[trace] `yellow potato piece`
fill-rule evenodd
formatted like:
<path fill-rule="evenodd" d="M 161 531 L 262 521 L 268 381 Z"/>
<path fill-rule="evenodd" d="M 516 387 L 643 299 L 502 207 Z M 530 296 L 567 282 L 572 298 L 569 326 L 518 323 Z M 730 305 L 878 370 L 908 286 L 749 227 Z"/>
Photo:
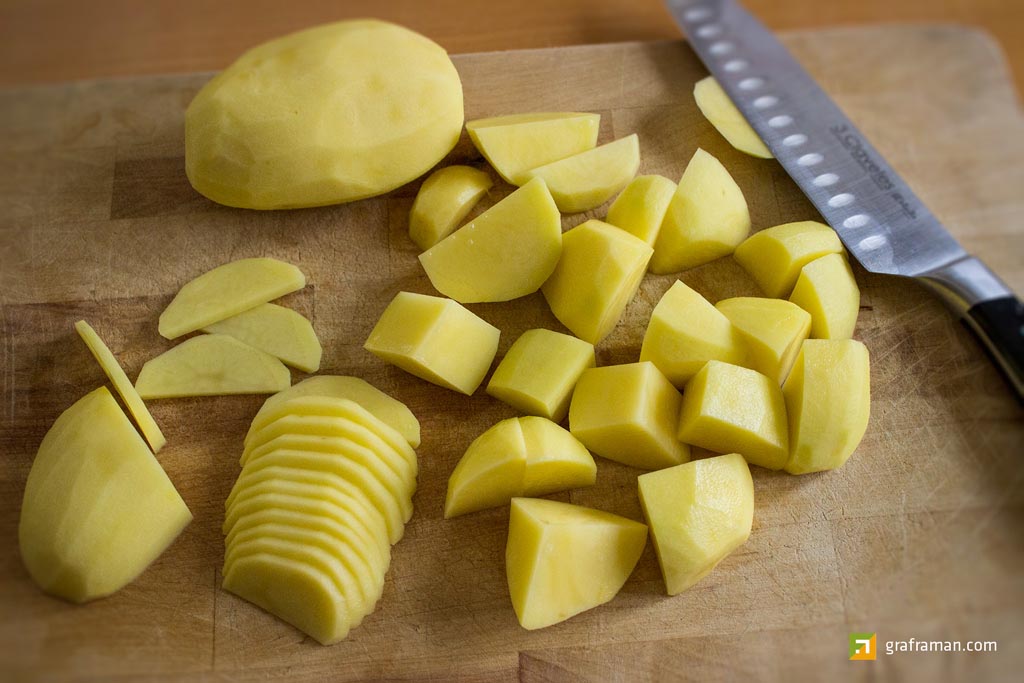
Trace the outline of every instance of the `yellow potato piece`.
<path fill-rule="evenodd" d="M 267 303 L 204 327 L 203 332 L 227 335 L 278 358 L 284 363 L 305 372 L 315 372 L 319 369 L 322 353 L 322 348 L 310 321 L 294 310 L 273 304 Z"/>
<path fill-rule="evenodd" d="M 503 420 L 486 431 L 471 443 L 450 477 L 445 504 L 445 517 L 449 518 L 475 511 L 507 504 L 514 496 L 538 496 L 595 484 L 596 464 L 587 449 L 565 429 L 545 418 L 528 416 Z"/>
<path fill-rule="evenodd" d="M 535 292 L 553 271 L 561 253 L 562 241 L 560 214 L 543 180 L 534 180 L 527 183 L 479 216 L 420 255 L 419 259 L 433 286 L 441 293 L 461 303 L 508 301 Z"/>
<path fill-rule="evenodd" d="M 351 400 L 373 416 L 399 433 L 413 449 L 420 445 L 420 428 L 418 420 L 405 404 L 397 400 L 360 378 L 349 376 L 321 375 L 306 379 L 268 398 L 252 421 L 249 433 L 253 433 L 281 415 L 277 409 L 286 401 L 304 396 L 321 396 Z"/>
<path fill-rule="evenodd" d="M 43 438 L 28 476 L 21 508 L 18 532 L 20 555 L 32 579 L 47 593 L 79 603 L 110 595 L 136 578 L 169 546 L 193 517 L 141 436 L 104 386 L 84 396 L 60 415 Z"/>
<path fill-rule="evenodd" d="M 525 332 L 515 341 L 495 370 L 486 388 L 488 394 L 505 402 L 522 412 L 547 418 L 559 423 L 566 417 L 573 389 L 583 371 L 595 365 L 594 345 L 575 337 L 545 329 L 533 329 Z"/>
<path fill-rule="evenodd" d="M 765 375 L 780 385 L 786 379 L 802 343 L 809 336 L 812 316 L 797 305 L 785 300 L 751 297 L 737 297 L 720 301 L 714 306 L 730 321 L 742 340 L 748 352 L 744 365 Z"/>
<path fill-rule="evenodd" d="M 790 456 L 785 468 L 790 474 L 802 474 L 838 468 L 844 464 L 859 444 L 866 430 L 870 413 L 870 367 L 868 350 L 861 342 L 853 340 L 810 340 L 805 341 L 783 389 L 789 419 Z"/>
<path fill-rule="evenodd" d="M 638 478 L 639 495 L 669 595 L 675 595 L 689 588 L 706 576 L 727 556 L 747 540 L 751 531 L 754 505 L 754 489 L 749 467 L 743 457 L 737 454 L 729 454 L 695 461 L 642 475 Z"/>
<path fill-rule="evenodd" d="M 661 175 L 643 175 L 633 179 L 611 205 L 605 220 L 610 224 L 627 231 L 653 246 L 656 240 L 669 205 L 675 193 L 677 184 Z"/>
<path fill-rule="evenodd" d="M 126 374 L 107 346 L 89 324 L 82 320 L 75 323 L 76 330 L 118 393 L 154 453 L 158 452 L 166 444 L 166 439 Z"/>
<path fill-rule="evenodd" d="M 746 351 L 741 338 L 728 319 L 697 292 L 680 281 L 676 281 L 666 292 L 653 310 L 641 347 L 640 360 L 653 362 L 670 381 L 680 388 L 711 359 L 740 365 L 744 362 Z"/>
<path fill-rule="evenodd" d="M 859 312 L 860 292 L 850 266 L 844 255 L 836 253 L 825 256 L 804 265 L 789 300 L 811 314 L 811 337 L 821 339 L 848 339 L 852 337 Z"/>
<path fill-rule="evenodd" d="M 803 266 L 827 254 L 843 252 L 842 244 L 834 230 L 828 226 L 814 221 L 801 221 L 772 227 L 758 232 L 748 238 L 736 248 L 734 258 L 758 284 L 767 296 L 776 298 L 789 297 Z"/>
<path fill-rule="evenodd" d="M 349 605 L 328 576 L 307 564 L 265 553 L 261 553 L 241 558 L 235 562 L 224 576 L 223 588 L 256 605 L 302 631 L 325 646 L 344 639 L 350 629 Z"/>
<path fill-rule="evenodd" d="M 466 123 L 466 129 L 474 145 L 503 179 L 514 185 L 521 185 L 530 180 L 529 171 L 540 166 L 562 159 L 595 147 L 599 130 L 600 115 L 591 113 L 569 113 L 539 113 L 517 114 L 474 120 Z"/>
<path fill-rule="evenodd" d="M 159 318 L 159 333 L 167 339 L 173 339 L 233 316 L 302 288 L 306 285 L 305 276 L 297 267 L 272 258 L 248 258 L 229 262 L 204 273 L 183 286 Z"/>
<path fill-rule="evenodd" d="M 610 601 L 622 588 L 639 559 L 646 544 L 647 526 L 632 520 L 593 509 L 542 499 L 516 498 L 512 500 L 506 556 L 506 573 L 512 603 L 521 627 L 531 630 L 549 626 Z"/>
<path fill-rule="evenodd" d="M 685 385 L 678 427 L 678 438 L 686 443 L 721 453 L 740 453 L 750 463 L 770 469 L 781 469 L 786 463 L 788 456 L 788 435 L 785 403 L 779 385 L 764 375 L 750 369 L 716 361 L 710 361 Z"/>
<path fill-rule="evenodd" d="M 569 411 L 570 431 L 587 449 L 600 456 L 642 469 L 657 469 L 685 462 L 690 458 L 689 447 L 676 438 L 681 399 L 680 393 L 650 361 L 630 364 L 592 368 L 584 372 L 576 386 Z"/>
<path fill-rule="evenodd" d="M 494 184 L 487 172 L 463 165 L 453 165 L 439 169 L 431 174 L 421 185 L 410 211 L 409 224 L 410 239 L 422 250 L 427 250 L 451 233 Z"/>
<path fill-rule="evenodd" d="M 288 388 L 291 378 L 288 369 L 276 358 L 226 335 L 201 335 L 187 340 L 145 363 L 139 374 L 135 387 L 142 398 L 163 398 L 195 396 L 273 393 Z"/>
<path fill-rule="evenodd" d="M 589 220 L 564 234 L 562 256 L 551 276 L 543 286 L 542 291 L 552 311 L 561 323 L 581 339 L 595 345 L 601 342 L 617 324 L 623 312 L 636 293 L 647 267 L 652 251 L 651 247 L 635 236 L 598 220 Z"/>
<path fill-rule="evenodd" d="M 578 213 L 598 207 L 624 188 L 636 174 L 639 168 L 640 156 L 638 136 L 633 134 L 615 141 L 533 169 L 528 172 L 529 178 L 540 178 L 544 180 L 559 210 L 568 213 Z"/>
<path fill-rule="evenodd" d="M 771 152 L 712 75 L 696 82 L 693 93 L 696 104 L 704 116 L 732 146 L 738 150 L 755 157 L 766 159 L 774 158 Z"/>
<path fill-rule="evenodd" d="M 281 37 L 251 49 L 202 88 L 187 109 L 185 124 L 185 169 L 194 188 L 214 201 L 231 206 L 258 209 L 277 209 L 334 204 L 382 194 L 417 178 L 438 163 L 458 142 L 463 121 L 463 101 L 460 77 L 444 49 L 423 36 L 405 28 L 377 20 L 357 20 L 327 24 Z"/>
<path fill-rule="evenodd" d="M 365 349 L 384 360 L 422 379 L 467 395 L 472 395 L 484 378 L 496 354 L 500 331 L 453 300 L 400 291 L 385 310 L 364 345 Z"/>
<path fill-rule="evenodd" d="M 687 165 L 667 210 L 654 247 L 654 255 L 651 261 L 651 271 L 660 274 L 672 273 L 696 267 L 730 254 L 748 235 L 751 225 L 747 203 L 740 189 L 724 166 L 713 156 L 699 148 Z"/>

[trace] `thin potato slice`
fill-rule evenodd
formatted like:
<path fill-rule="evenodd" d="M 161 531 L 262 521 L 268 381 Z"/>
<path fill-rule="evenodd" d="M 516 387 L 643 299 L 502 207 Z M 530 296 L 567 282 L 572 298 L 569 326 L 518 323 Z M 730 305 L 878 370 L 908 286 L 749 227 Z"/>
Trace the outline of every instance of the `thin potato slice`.
<path fill-rule="evenodd" d="M 227 335 L 278 358 L 284 363 L 305 372 L 316 372 L 320 367 L 322 348 L 310 321 L 294 310 L 273 304 L 266 303 L 210 325 L 203 327 L 204 332 Z"/>
<path fill-rule="evenodd" d="M 636 176 L 640 163 L 639 139 L 636 133 L 606 144 L 531 170 L 528 175 L 533 178 L 543 178 L 559 210 L 566 213 L 577 213 L 598 207 L 624 188 Z"/>
<path fill-rule="evenodd" d="M 752 156 L 764 159 L 773 159 L 772 153 L 750 125 L 713 76 L 709 76 L 696 83 L 693 93 L 697 105 L 704 116 L 727 141 L 736 149 Z"/>

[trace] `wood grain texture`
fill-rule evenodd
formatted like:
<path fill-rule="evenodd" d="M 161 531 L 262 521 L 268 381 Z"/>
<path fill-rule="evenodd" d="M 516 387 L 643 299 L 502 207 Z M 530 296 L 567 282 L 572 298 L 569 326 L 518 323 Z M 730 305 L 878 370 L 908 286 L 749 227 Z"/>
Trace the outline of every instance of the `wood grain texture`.
<path fill-rule="evenodd" d="M 598 681 L 852 678 L 926 681 L 1008 677 L 1024 665 L 1015 641 L 1024 628 L 1024 548 L 1019 530 L 1024 519 L 1024 414 L 968 333 L 932 298 L 911 282 L 856 272 L 863 294 L 857 334 L 872 352 L 873 417 L 864 441 L 850 462 L 838 472 L 796 477 L 755 469 L 756 509 L 752 539 L 694 589 L 668 599 L 650 546 L 617 599 L 557 626 L 530 633 L 519 628 L 507 597 L 503 562 L 508 510 L 493 510 L 446 521 L 441 517 L 447 477 L 470 440 L 513 410 L 481 393 L 465 398 L 411 377 L 371 356 L 360 347 L 386 303 L 400 289 L 431 293 L 405 230 L 415 184 L 386 196 L 339 207 L 264 213 L 221 208 L 194 194 L 183 175 L 182 111 L 208 75 L 183 75 L 0 91 L 0 148 L 7 163 L 0 167 L 0 677 L 18 680 L 323 680 Z M 311 317 L 324 345 L 324 372 L 357 373 L 408 403 L 423 425 L 415 517 L 397 547 L 380 607 L 345 642 L 326 648 L 220 588 L 222 503 L 237 475 L 242 438 L 262 399 L 238 397 L 153 401 L 152 412 L 169 440 L 159 458 L 196 518 L 165 554 L 134 583 L 110 598 L 79 608 L 45 596 L 32 585 L 17 553 L 17 511 L 36 447 L 57 414 L 104 379 L 71 325 L 87 318 L 133 377 L 146 359 L 171 346 L 155 330 L 158 315 L 184 281 L 229 259 L 271 255 L 300 265 L 311 285 L 283 302 Z M 991 41 L 975 31 L 933 27 L 841 30 L 789 35 L 786 41 L 968 248 L 986 260 L 1018 291 L 1024 291 L 1024 123 L 1005 67 Z M 645 171 L 678 177 L 698 144 L 719 157 L 743 186 L 756 229 L 816 214 L 778 165 L 734 152 L 698 114 L 690 88 L 705 73 L 684 43 L 659 42 L 458 56 L 469 117 L 528 110 L 587 109 L 603 113 L 601 140 L 639 132 Z M 903 637 L 1000 641 L 997 655 L 915 654 L 855 664 L 846 661 L 849 631 L 878 631 L 879 642 Z M 597 350 L 600 364 L 634 361 L 651 308 L 675 278 L 649 276 L 619 326 Z M 597 486 L 558 497 L 640 519 L 635 470 L 600 459 Z M 502 330 L 501 354 L 524 329 L 541 326 L 562 330 L 538 294 L 514 302 L 470 307 Z M 757 293 L 752 280 L 728 257 L 681 277 L 711 300 Z M 447 160 L 485 166 L 465 138 Z M 604 212 L 600 210 L 564 219 L 567 227 Z M 478 212 L 510 190 L 499 184 Z"/>

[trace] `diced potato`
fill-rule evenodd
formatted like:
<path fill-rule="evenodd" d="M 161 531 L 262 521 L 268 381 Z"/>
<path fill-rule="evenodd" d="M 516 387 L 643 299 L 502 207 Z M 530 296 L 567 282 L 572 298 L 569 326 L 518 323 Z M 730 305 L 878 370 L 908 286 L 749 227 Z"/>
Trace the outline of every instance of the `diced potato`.
<path fill-rule="evenodd" d="M 145 442 L 105 387 L 101 387 L 80 399 L 60 415 L 44 437 L 28 475 L 19 519 L 18 536 L 21 557 L 32 579 L 47 593 L 79 603 L 110 595 L 136 578 L 168 547 L 193 517 Z"/>
<path fill-rule="evenodd" d="M 838 468 L 844 464 L 859 444 L 866 430 L 870 412 L 870 367 L 868 350 L 861 342 L 853 340 L 809 340 L 805 341 L 783 389 L 788 414 L 790 441 L 790 456 L 785 468 L 790 474 L 802 474 Z"/>
<path fill-rule="evenodd" d="M 657 469 L 686 462 L 690 457 L 689 447 L 676 438 L 681 399 L 680 394 L 651 362 L 592 368 L 584 372 L 576 386 L 569 411 L 570 432 L 591 451 L 603 457 L 643 469 Z"/>
<path fill-rule="evenodd" d="M 514 185 L 522 185 L 531 179 L 527 172 L 533 169 L 595 147 L 599 130 L 600 115 L 591 113 L 539 113 L 517 114 L 474 120 L 466 123 L 466 129 L 474 145 L 503 179 Z"/>
<path fill-rule="evenodd" d="M 765 159 L 773 159 L 772 153 L 744 117 L 713 76 L 709 76 L 696 83 L 693 94 L 697 105 L 704 116 L 733 147 L 749 155 Z"/>
<path fill-rule="evenodd" d="M 596 364 L 593 345 L 575 337 L 545 329 L 533 329 L 525 332 L 514 342 L 494 372 L 486 389 L 487 393 L 525 413 L 544 417 L 559 423 L 566 417 L 573 388 L 584 370 Z"/>
<path fill-rule="evenodd" d="M 486 172 L 465 165 L 453 165 L 439 169 L 430 175 L 421 185 L 410 212 L 409 225 L 410 238 L 422 250 L 427 250 L 451 233 L 494 184 Z"/>
<path fill-rule="evenodd" d="M 397 400 L 360 378 L 351 376 L 321 375 L 304 380 L 268 398 L 252 421 L 249 433 L 253 433 L 280 415 L 277 409 L 286 401 L 305 396 L 322 396 L 351 400 L 382 422 L 399 432 L 412 448 L 417 448 L 420 444 L 420 426 L 418 420 L 405 404 Z"/>
<path fill-rule="evenodd" d="M 843 252 L 842 244 L 834 230 L 828 226 L 814 221 L 802 221 L 777 226 L 760 231 L 752 235 L 736 248 L 734 257 L 768 296 L 778 298 L 788 297 L 791 292 L 804 265 L 827 254 Z"/>
<path fill-rule="evenodd" d="M 506 556 L 506 573 L 512 603 L 521 627 L 531 630 L 552 625 L 612 600 L 625 583 L 639 559 L 646 544 L 647 526 L 632 520 L 597 510 L 544 499 L 516 498 L 512 500 Z"/>
<path fill-rule="evenodd" d="M 266 303 L 210 325 L 203 327 L 204 333 L 225 334 L 278 358 L 284 363 L 305 372 L 315 372 L 319 369 L 322 353 L 322 347 L 309 320 L 294 310 L 270 303 Z"/>
<path fill-rule="evenodd" d="M 159 333 L 167 339 L 173 339 L 233 316 L 302 288 L 306 285 L 305 276 L 297 267 L 271 258 L 247 258 L 224 264 L 201 275 L 183 286 L 159 318 Z"/>
<path fill-rule="evenodd" d="M 640 156 L 638 136 L 633 134 L 618 140 L 530 170 L 527 175 L 532 178 L 543 178 L 559 210 L 568 213 L 577 213 L 600 206 L 625 187 L 639 170 Z"/>
<path fill-rule="evenodd" d="M 565 233 L 561 258 L 551 276 L 543 285 L 542 291 L 552 311 L 559 321 L 579 338 L 596 345 L 608 335 L 618 322 L 625 308 L 635 295 L 645 273 L 652 251 L 651 247 L 635 236 L 598 220 L 589 220 Z"/>
<path fill-rule="evenodd" d="M 740 365 L 747 355 L 742 340 L 727 318 L 698 293 L 680 281 L 676 281 L 666 292 L 653 310 L 641 347 L 640 360 L 653 362 L 670 381 L 680 388 L 711 359 Z"/>
<path fill-rule="evenodd" d="M 543 180 L 535 180 L 527 183 L 463 227 L 421 254 L 419 259 L 433 286 L 441 293 L 461 303 L 506 301 L 535 292 L 554 270 L 562 249 L 561 217 Z"/>
<path fill-rule="evenodd" d="M 821 339 L 848 339 L 852 337 L 859 312 L 860 293 L 851 268 L 844 255 L 836 253 L 825 256 L 804 265 L 789 300 L 811 314 L 811 337 Z"/>
<path fill-rule="evenodd" d="M 654 245 L 654 255 L 651 261 L 651 271 L 660 274 L 672 273 L 696 267 L 730 254 L 748 235 L 751 225 L 747 203 L 740 189 L 724 166 L 713 156 L 699 148 L 687 165 L 668 208 Z"/>
<path fill-rule="evenodd" d="M 715 306 L 732 324 L 743 341 L 748 353 L 745 365 L 767 376 L 781 385 L 787 376 L 803 341 L 808 338 L 811 326 L 811 316 L 803 309 L 789 301 L 752 297 L 738 297 L 719 301 Z"/>
<path fill-rule="evenodd" d="M 281 37 L 251 49 L 202 88 L 187 109 L 185 120 L 185 169 L 194 188 L 214 201 L 231 206 L 258 209 L 277 209 L 334 204 L 379 195 L 415 179 L 437 164 L 458 142 L 463 121 L 463 101 L 460 77 L 445 51 L 426 37 L 394 24 L 373 20 L 355 20 L 323 25 Z"/>
<path fill-rule="evenodd" d="M 450 476 L 445 504 L 445 517 L 449 518 L 475 511 L 507 504 L 514 496 L 538 496 L 595 484 L 596 464 L 587 449 L 565 429 L 545 418 L 528 416 L 503 420 L 486 431 L 472 442 Z"/>
<path fill-rule="evenodd" d="M 655 242 L 668 207 L 675 193 L 677 184 L 661 175 L 643 175 L 633 179 L 611 205 L 606 218 L 608 223 L 627 231 L 653 246 Z"/>
<path fill-rule="evenodd" d="M 675 595 L 689 588 L 706 576 L 723 559 L 747 540 L 751 531 L 754 505 L 754 494 L 752 478 L 746 461 L 739 454 L 729 454 L 695 461 L 642 475 L 638 478 L 640 500 L 647 520 L 669 596 Z"/>
<path fill-rule="evenodd" d="M 753 370 L 717 361 L 709 361 L 686 385 L 684 389 L 678 429 L 678 438 L 684 442 L 721 453 L 739 453 L 750 463 L 770 469 L 781 469 L 786 463 L 789 451 L 786 410 L 781 389 L 776 382 Z"/>
<path fill-rule="evenodd" d="M 142 398 L 161 398 L 215 395 L 272 393 L 288 388 L 291 378 L 288 369 L 276 358 L 226 335 L 213 334 L 193 337 L 145 363 L 136 382 L 136 388 Z"/>
<path fill-rule="evenodd" d="M 384 360 L 422 379 L 467 395 L 472 395 L 484 378 L 497 352 L 500 331 L 458 303 L 449 299 L 400 291 L 385 310 L 364 345 L 365 349 Z"/>
<path fill-rule="evenodd" d="M 76 330 L 118 393 L 154 453 L 158 452 L 166 444 L 166 439 L 130 380 L 109 349 L 91 326 L 83 320 L 75 323 Z"/>

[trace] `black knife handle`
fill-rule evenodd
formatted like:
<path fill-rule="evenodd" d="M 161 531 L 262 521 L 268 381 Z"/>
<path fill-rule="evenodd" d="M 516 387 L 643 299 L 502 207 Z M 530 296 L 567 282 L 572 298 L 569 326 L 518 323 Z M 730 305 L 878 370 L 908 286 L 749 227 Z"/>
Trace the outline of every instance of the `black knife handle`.
<path fill-rule="evenodd" d="M 979 338 L 998 365 L 1017 394 L 1018 399 L 1024 404 L 1024 305 L 1014 295 L 978 302 L 968 309 L 964 320 Z"/>

